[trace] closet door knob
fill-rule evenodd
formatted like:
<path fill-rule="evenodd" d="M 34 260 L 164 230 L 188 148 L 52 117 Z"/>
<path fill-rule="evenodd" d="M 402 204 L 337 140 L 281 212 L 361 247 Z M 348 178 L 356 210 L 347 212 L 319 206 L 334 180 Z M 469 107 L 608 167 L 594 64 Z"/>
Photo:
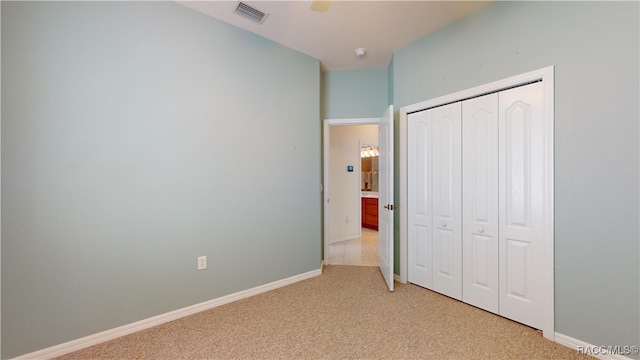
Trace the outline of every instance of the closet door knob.
<path fill-rule="evenodd" d="M 442 227 L 447 227 L 447 223 L 446 222 L 442 222 Z"/>
<path fill-rule="evenodd" d="M 480 233 L 484 233 L 484 229 L 482 228 L 480 228 L 479 231 Z"/>

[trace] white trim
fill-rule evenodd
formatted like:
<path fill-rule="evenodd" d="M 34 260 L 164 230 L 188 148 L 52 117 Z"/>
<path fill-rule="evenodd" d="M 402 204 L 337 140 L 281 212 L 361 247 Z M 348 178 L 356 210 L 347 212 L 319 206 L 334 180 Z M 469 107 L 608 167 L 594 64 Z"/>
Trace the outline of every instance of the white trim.
<path fill-rule="evenodd" d="M 399 151 L 399 187 L 400 199 L 396 199 L 400 215 L 400 237 L 399 241 L 400 259 L 399 267 L 401 282 L 406 283 L 408 282 L 408 194 L 408 147 L 407 121 L 409 112 L 407 107 L 400 107 L 399 112 L 399 144 L 397 144 Z"/>
<path fill-rule="evenodd" d="M 408 283 L 408 215 L 407 217 L 408 209 L 408 187 L 407 180 L 408 168 L 407 161 L 408 156 L 407 123 L 407 114 L 405 106 L 399 109 L 399 142 L 396 146 L 399 150 L 399 181 L 397 185 L 399 188 L 399 199 L 395 199 L 396 204 L 398 204 L 400 228 L 399 231 L 400 236 L 399 243 L 399 272 L 400 282 L 404 284 Z"/>
<path fill-rule="evenodd" d="M 380 122 L 378 118 L 344 118 L 340 119 L 325 119 L 325 123 L 331 126 L 350 125 L 376 125 Z"/>
<path fill-rule="evenodd" d="M 40 350 L 19 356 L 13 359 L 19 360 L 22 359 L 49 359 L 76 351 L 123 336 L 203 311 L 279 288 L 314 277 L 318 276 L 322 274 L 322 268 L 314 270 L 259 286 L 190 306 L 179 309 L 119 327 L 81 338 Z"/>
<path fill-rule="evenodd" d="M 394 274 L 394 280 L 397 282 L 401 283 L 406 284 L 406 282 L 402 282 L 401 278 L 398 274 Z"/>
<path fill-rule="evenodd" d="M 400 167 L 399 182 L 400 197 L 399 201 L 400 219 L 400 236 L 399 243 L 400 253 L 400 279 L 406 282 L 408 278 L 408 251 L 407 196 L 407 121 L 409 113 L 489 93 L 535 81 L 542 80 L 544 91 L 546 131 L 549 141 L 546 147 L 549 151 L 545 154 L 549 170 L 546 175 L 546 192 L 545 207 L 547 229 L 545 229 L 546 239 L 550 240 L 545 247 L 545 255 L 543 268 L 539 270 L 544 272 L 544 277 L 551 280 L 545 286 L 545 293 L 549 295 L 544 305 L 545 320 L 542 330 L 545 337 L 553 341 L 555 336 L 554 309 L 554 216 L 553 208 L 554 200 L 554 142 L 553 133 L 555 121 L 554 116 L 554 66 L 544 68 L 518 75 L 432 99 L 401 107 L 399 111 L 399 126 L 400 130 L 398 147 L 400 151 Z"/>
<path fill-rule="evenodd" d="M 553 66 L 549 66 L 544 68 L 496 81 L 442 96 L 402 107 L 406 113 L 410 113 L 445 104 L 498 91 L 507 88 L 524 84 L 538 80 L 549 80 L 548 76 L 553 77 Z"/>
<path fill-rule="evenodd" d="M 605 353 L 607 354 L 599 354 L 605 350 L 608 352 L 608 347 L 602 347 L 590 344 L 581 340 L 576 339 L 566 335 L 555 332 L 555 342 L 575 350 L 578 351 L 578 349 L 585 349 L 588 355 L 590 355 L 599 359 L 623 360 L 630 359 L 630 358 L 623 355 Z M 594 349 L 598 354 L 593 353 Z"/>
<path fill-rule="evenodd" d="M 545 246 L 544 264 L 541 270 L 544 274 L 542 277 L 549 280 L 544 284 L 546 288 L 545 293 L 549 295 L 545 298 L 547 302 L 544 306 L 546 319 L 543 322 L 548 325 L 543 327 L 543 335 L 550 340 L 554 340 L 555 332 L 555 266 L 554 262 L 555 246 L 555 217 L 554 212 L 555 194 L 554 181 L 555 177 L 554 173 L 555 165 L 554 158 L 555 148 L 555 116 L 554 87 L 555 82 L 554 73 L 554 69 L 552 66 L 530 73 L 533 77 L 542 78 L 544 102 L 545 139 L 549 142 L 544 146 L 547 167 L 544 181 L 545 185 L 545 223 L 547 225 L 544 238 Z"/>
<path fill-rule="evenodd" d="M 324 263 L 328 265 L 329 246 L 331 242 L 329 238 L 329 206 L 326 205 L 329 203 L 329 172 L 330 174 L 329 166 L 330 134 L 330 126 L 364 125 L 379 125 L 379 118 L 344 118 L 342 119 L 325 119 L 323 126 L 323 181 L 322 185 L 323 191 L 323 233 Z"/>

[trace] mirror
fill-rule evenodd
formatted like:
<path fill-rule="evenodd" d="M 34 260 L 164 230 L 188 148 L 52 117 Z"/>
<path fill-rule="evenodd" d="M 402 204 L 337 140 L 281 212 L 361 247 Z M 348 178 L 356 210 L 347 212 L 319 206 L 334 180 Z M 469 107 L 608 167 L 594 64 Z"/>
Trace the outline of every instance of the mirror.
<path fill-rule="evenodd" d="M 361 144 L 361 191 L 367 191 L 378 192 L 378 167 L 379 151 L 378 146 L 366 144 Z"/>

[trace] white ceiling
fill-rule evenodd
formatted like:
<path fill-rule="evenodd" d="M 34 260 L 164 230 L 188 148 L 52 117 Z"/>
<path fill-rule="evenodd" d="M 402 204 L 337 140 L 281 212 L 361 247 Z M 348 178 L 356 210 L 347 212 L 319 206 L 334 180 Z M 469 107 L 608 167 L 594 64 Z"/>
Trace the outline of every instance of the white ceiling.
<path fill-rule="evenodd" d="M 311 56 L 320 60 L 323 70 L 330 71 L 388 67 L 393 52 L 463 17 L 488 5 L 492 1 L 383 1 L 373 0 L 363 1 L 333 0 L 327 12 L 315 12 L 310 9 L 312 1 L 293 0 L 283 1 L 247 0 L 243 2 L 269 15 L 263 23 L 259 24 L 233 12 L 239 1 L 186 1 L 176 0 L 181 4 L 238 27 L 249 31 Z M 366 55 L 362 58 L 356 58 L 355 48 L 366 48 Z"/>

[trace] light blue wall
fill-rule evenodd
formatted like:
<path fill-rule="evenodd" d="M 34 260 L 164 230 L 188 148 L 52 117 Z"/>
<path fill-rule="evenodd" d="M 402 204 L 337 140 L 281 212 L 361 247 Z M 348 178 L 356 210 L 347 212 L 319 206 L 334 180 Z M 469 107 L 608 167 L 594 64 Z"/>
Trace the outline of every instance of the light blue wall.
<path fill-rule="evenodd" d="M 638 345 L 640 309 L 639 290 L 639 97 L 640 79 L 639 2 L 498 2 L 477 13 L 461 20 L 396 52 L 392 64 L 394 106 L 400 107 L 551 65 L 555 66 L 555 314 L 557 332 L 597 345 Z"/>
<path fill-rule="evenodd" d="M 323 72 L 323 115 L 325 119 L 381 117 L 388 106 L 388 90 L 389 88 L 387 68 L 335 71 Z"/>
<path fill-rule="evenodd" d="M 319 268 L 321 259 L 320 142 L 320 68 L 317 60 L 215 20 L 173 2 L 2 2 L 2 358 L 12 357 Z M 208 256 L 208 270 L 196 272 L 196 257 Z"/>
<path fill-rule="evenodd" d="M 320 108 L 323 118 L 379 117 L 390 100 L 396 108 L 549 65 L 556 65 L 556 331 L 594 344 L 637 345 L 639 335 L 638 206 L 639 38 L 638 3 L 550 2 L 499 2 L 397 52 L 389 68 L 323 73 L 322 107 L 318 61 L 173 3 L 2 3 L 2 355 L 4 359 L 317 268 L 320 260 Z M 209 270 L 195 272 L 195 258 L 207 254 Z"/>

